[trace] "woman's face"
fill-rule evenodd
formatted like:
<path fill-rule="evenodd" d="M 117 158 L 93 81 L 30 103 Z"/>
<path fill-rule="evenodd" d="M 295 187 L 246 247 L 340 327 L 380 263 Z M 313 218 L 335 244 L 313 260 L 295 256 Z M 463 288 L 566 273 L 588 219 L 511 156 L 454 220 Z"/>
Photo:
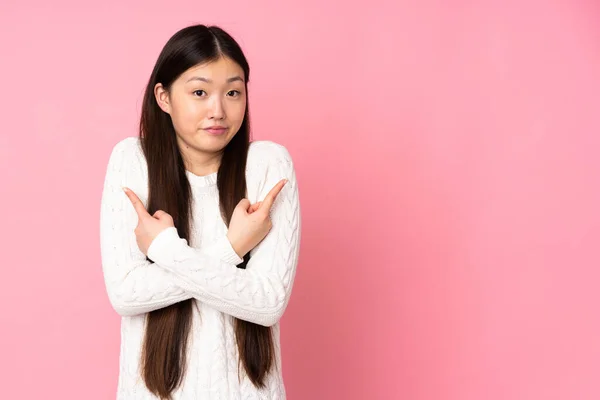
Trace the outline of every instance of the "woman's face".
<path fill-rule="evenodd" d="M 183 153 L 193 160 L 198 159 L 200 154 L 208 155 L 218 153 L 226 146 L 239 130 L 245 114 L 247 98 L 244 72 L 240 66 L 229 58 L 221 58 L 209 63 L 197 65 L 184 72 L 172 85 L 168 94 L 160 83 L 155 86 L 155 96 L 160 107 L 170 115 Z M 212 126 L 220 126 L 226 129 L 213 131 L 207 130 Z"/>

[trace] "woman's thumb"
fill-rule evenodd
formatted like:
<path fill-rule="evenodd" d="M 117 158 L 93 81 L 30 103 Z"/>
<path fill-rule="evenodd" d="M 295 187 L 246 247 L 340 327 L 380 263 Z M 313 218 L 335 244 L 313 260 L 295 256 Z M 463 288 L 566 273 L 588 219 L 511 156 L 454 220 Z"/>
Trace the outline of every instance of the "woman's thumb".
<path fill-rule="evenodd" d="M 171 216 L 169 214 L 162 210 L 157 210 L 153 215 L 153 217 L 158 219 L 161 220 L 167 218 L 171 218 Z"/>
<path fill-rule="evenodd" d="M 236 207 L 242 208 L 244 211 L 248 211 L 248 207 L 249 208 L 251 204 L 249 200 L 247 198 L 243 198 L 238 204 Z"/>

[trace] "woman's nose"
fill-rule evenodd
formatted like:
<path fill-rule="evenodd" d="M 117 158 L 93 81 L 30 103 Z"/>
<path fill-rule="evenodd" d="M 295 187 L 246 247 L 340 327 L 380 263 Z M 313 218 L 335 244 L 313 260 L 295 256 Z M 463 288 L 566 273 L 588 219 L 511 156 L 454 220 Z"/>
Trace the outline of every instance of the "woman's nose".
<path fill-rule="evenodd" d="M 219 119 L 223 118 L 224 114 L 224 111 L 223 106 L 220 100 L 215 99 L 212 103 L 210 107 L 210 117 Z"/>

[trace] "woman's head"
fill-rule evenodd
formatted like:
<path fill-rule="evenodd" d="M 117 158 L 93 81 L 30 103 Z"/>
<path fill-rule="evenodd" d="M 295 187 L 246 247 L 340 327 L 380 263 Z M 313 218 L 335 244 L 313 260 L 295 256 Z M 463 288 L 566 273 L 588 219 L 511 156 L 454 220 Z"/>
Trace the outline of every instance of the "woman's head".
<path fill-rule="evenodd" d="M 192 153 L 184 155 L 192 157 L 195 152 L 203 152 L 212 153 L 221 151 L 237 133 L 244 119 L 246 108 L 246 97 L 245 74 L 241 67 L 234 61 L 224 55 L 216 60 L 197 65 L 185 71 L 168 87 L 164 87 L 161 82 L 155 85 L 155 95 L 158 104 L 163 111 L 170 115 L 178 141 L 186 146 L 181 146 L 182 150 L 187 149 Z M 207 130 L 211 127 L 224 127 L 223 132 Z"/>
<path fill-rule="evenodd" d="M 186 172 L 197 163 L 207 168 L 218 164 L 217 185 L 221 215 L 225 224 L 229 225 L 235 207 L 247 194 L 245 170 L 250 138 L 247 85 L 249 78 L 249 66 L 238 44 L 223 29 L 213 26 L 196 25 L 182 29 L 169 39 L 160 54 L 147 84 L 140 118 L 139 135 L 148 169 L 148 195 L 146 208 L 151 215 L 161 209 L 171 215 L 180 237 L 190 241 L 192 206 L 192 191 Z M 143 379 L 148 389 L 161 399 L 169 399 L 171 394 L 181 383 L 185 374 L 187 353 L 186 349 L 192 322 L 192 305 L 194 300 L 190 299 L 150 312 L 147 317 L 141 364 Z M 258 387 L 264 387 L 267 374 L 275 364 L 274 346 L 270 328 L 234 318 L 235 337 L 239 356 L 239 363 L 252 383 Z M 214 136 L 204 129 L 214 125 L 227 127 L 224 135 Z M 245 268 L 250 258 L 248 253 L 238 268 Z"/>
<path fill-rule="evenodd" d="M 160 54 L 148 83 L 144 105 L 149 119 L 148 123 L 161 126 L 167 131 L 173 133 L 188 169 L 196 162 L 213 164 L 214 158 L 234 139 L 237 134 L 248 135 L 247 124 L 249 65 L 241 49 L 232 37 L 221 28 L 214 26 L 195 25 L 182 29 L 169 39 Z M 206 129 L 213 126 L 225 127 L 225 132 L 211 132 Z"/>

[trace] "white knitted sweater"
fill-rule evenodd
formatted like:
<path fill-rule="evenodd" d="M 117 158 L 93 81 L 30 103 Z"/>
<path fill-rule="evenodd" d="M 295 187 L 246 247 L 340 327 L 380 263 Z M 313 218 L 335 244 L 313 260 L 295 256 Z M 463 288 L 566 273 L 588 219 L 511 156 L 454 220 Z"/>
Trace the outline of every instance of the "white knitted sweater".
<path fill-rule="evenodd" d="M 291 156 L 285 147 L 272 141 L 255 141 L 250 144 L 246 172 L 248 197 L 251 203 L 261 201 L 274 185 L 284 177 L 289 180 L 279 194 L 271 210 L 272 228 L 265 238 L 250 252 L 251 258 L 245 270 L 235 266 L 243 261 L 234 251 L 226 236 L 227 228 L 221 217 L 216 183 L 217 173 L 201 177 L 186 170 L 193 192 L 193 218 L 190 243 L 179 237 L 176 228 L 165 229 L 153 240 L 148 251 L 149 263 L 138 247 L 134 231 L 138 218 L 122 187 L 126 186 L 136 193 L 146 207 L 148 195 L 148 170 L 138 137 L 127 137 L 115 145 L 109 158 L 101 201 L 100 230 L 102 267 L 109 300 L 112 306 L 121 316 L 120 370 L 116 398 L 120 400 L 157 399 L 146 388 L 140 374 L 140 357 L 147 313 L 187 299 L 193 299 L 193 324 L 187 351 L 188 365 L 183 384 L 173 395 L 174 400 L 215 399 L 229 400 L 246 399 L 264 399 L 281 400 L 286 398 L 281 366 L 279 321 L 289 301 L 299 255 L 301 224 L 298 188 Z M 272 327 L 276 356 L 276 366 L 268 376 L 266 389 L 257 390 L 246 376 L 243 366 L 238 369 L 238 355 L 233 326 L 233 317 Z"/>

